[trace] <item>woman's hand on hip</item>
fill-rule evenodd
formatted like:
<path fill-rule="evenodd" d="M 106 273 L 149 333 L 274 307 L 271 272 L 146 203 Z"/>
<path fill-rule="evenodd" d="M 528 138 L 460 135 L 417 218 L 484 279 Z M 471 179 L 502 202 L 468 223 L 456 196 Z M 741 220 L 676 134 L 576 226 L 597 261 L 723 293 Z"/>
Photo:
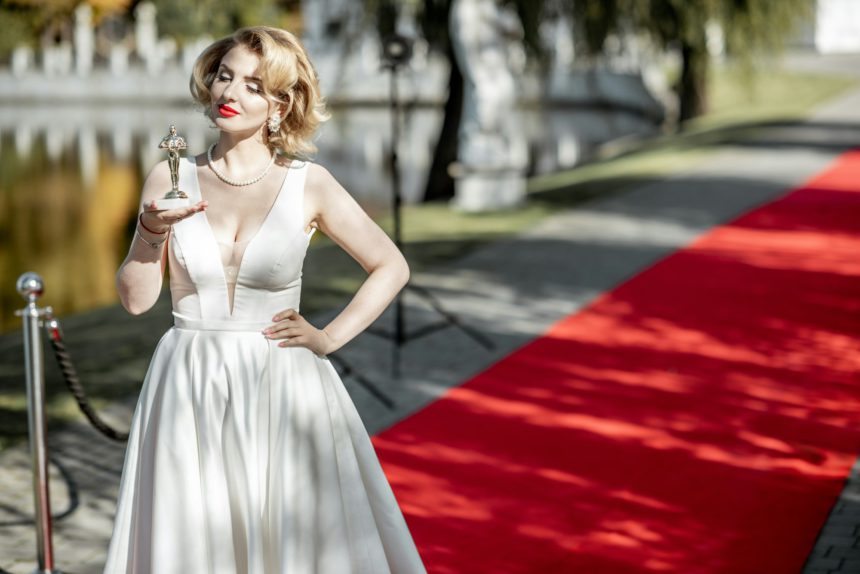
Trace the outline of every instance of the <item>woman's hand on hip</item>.
<path fill-rule="evenodd" d="M 272 318 L 275 324 L 263 330 L 263 334 L 270 339 L 283 339 L 278 345 L 282 347 L 305 347 L 319 356 L 324 356 L 336 349 L 334 342 L 325 330 L 315 328 L 294 309 L 288 309 L 279 313 Z"/>

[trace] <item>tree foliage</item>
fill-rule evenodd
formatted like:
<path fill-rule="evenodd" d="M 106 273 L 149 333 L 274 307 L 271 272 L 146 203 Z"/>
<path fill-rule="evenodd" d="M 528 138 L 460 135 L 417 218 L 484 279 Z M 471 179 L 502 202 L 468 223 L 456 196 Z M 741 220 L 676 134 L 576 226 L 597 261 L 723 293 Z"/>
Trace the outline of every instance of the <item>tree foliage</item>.
<path fill-rule="evenodd" d="M 749 69 L 754 63 L 757 55 L 778 49 L 797 32 L 798 25 L 808 18 L 814 8 L 814 0 L 663 0 L 577 0 L 571 4 L 566 4 L 573 18 L 576 37 L 580 39 L 580 47 L 593 54 L 601 51 L 609 35 L 624 30 L 645 33 L 659 48 L 679 50 L 682 60 L 682 70 L 677 87 L 680 103 L 680 120 L 686 120 L 703 113 L 707 108 L 706 93 L 710 65 L 707 44 L 707 24 L 713 22 L 723 29 L 727 54 Z"/>
<path fill-rule="evenodd" d="M 261 24 L 279 25 L 283 14 L 297 12 L 300 8 L 300 0 L 149 0 L 157 9 L 156 16 L 159 34 L 183 40 L 203 35 L 220 36 L 225 35 L 242 26 Z M 81 0 L 0 0 L 0 26 L 5 31 L 0 36 L 0 57 L 7 55 L 17 44 L 28 44 L 33 46 L 43 37 L 68 35 L 71 29 L 75 7 L 81 4 Z M 93 22 L 97 25 L 105 16 L 127 13 L 130 19 L 135 8 L 147 0 L 86 0 L 93 10 Z"/>
<path fill-rule="evenodd" d="M 265 24 L 276 25 L 282 9 L 278 2 L 271 0 L 151 0 L 156 7 L 158 27 L 161 34 L 183 40 L 194 38 L 204 34 L 216 37 L 224 36 L 244 26 Z"/>
<path fill-rule="evenodd" d="M 33 14 L 28 10 L 17 7 L 3 5 L 0 9 L 0 28 L 5 31 L 0 37 L 0 58 L 6 58 L 17 45 L 32 45 L 37 36 L 36 29 L 36 23 Z"/>
<path fill-rule="evenodd" d="M 74 11 L 81 2 L 77 0 L 1 0 L 0 5 L 0 30 L 4 30 L 0 37 L 0 58 L 4 58 L 17 46 L 24 44 L 34 48 L 40 38 L 61 37 L 70 31 Z M 93 20 L 96 25 L 105 16 L 126 11 L 133 0 L 91 0 L 87 3 L 93 8 Z"/>

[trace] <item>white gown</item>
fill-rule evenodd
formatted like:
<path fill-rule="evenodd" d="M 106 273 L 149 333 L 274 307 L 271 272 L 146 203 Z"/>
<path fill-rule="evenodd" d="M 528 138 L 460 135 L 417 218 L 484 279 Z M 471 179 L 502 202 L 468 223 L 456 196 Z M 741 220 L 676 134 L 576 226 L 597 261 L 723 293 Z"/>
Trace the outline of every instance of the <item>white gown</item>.
<path fill-rule="evenodd" d="M 246 245 L 238 266 L 227 265 L 203 211 L 174 226 L 169 246 L 170 285 L 175 321 L 156 347 L 135 411 L 122 474 L 116 518 L 105 569 L 105 573 L 168 574 L 177 573 L 344 574 L 425 573 L 425 569 L 359 415 L 332 364 L 305 348 L 281 348 L 260 333 L 277 311 L 299 307 L 302 267 L 310 236 L 304 232 L 302 201 L 308 164 L 293 161 L 272 207 L 256 235 Z M 196 203 L 200 198 L 197 169 L 191 157 L 180 163 L 180 186 Z M 235 282 L 232 313 L 230 307 L 230 276 Z"/>

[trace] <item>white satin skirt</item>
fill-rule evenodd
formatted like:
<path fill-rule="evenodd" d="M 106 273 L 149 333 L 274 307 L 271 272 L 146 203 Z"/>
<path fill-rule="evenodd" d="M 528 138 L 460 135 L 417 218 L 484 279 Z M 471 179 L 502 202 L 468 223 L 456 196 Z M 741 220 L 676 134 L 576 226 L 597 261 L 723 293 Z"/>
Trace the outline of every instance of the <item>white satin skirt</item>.
<path fill-rule="evenodd" d="M 425 573 L 423 564 L 363 424 L 336 371 L 329 362 L 305 348 L 282 348 L 259 333 L 266 323 L 180 321 L 162 337 L 152 359 L 133 418 L 120 487 L 116 519 L 105 568 L 105 573 L 166 574 L 177 573 L 344 574 Z"/>

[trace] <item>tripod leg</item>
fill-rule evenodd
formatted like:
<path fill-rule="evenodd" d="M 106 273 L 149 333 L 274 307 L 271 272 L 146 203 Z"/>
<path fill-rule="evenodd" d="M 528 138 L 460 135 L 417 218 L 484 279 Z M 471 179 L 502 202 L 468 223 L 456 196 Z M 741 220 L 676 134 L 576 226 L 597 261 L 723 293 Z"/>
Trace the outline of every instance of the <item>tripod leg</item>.
<path fill-rule="evenodd" d="M 405 341 L 405 331 L 404 308 L 402 297 L 402 290 L 396 295 L 395 306 L 395 334 L 394 343 L 392 351 L 392 376 L 399 381 L 401 372 L 400 369 L 400 351 Z"/>
<path fill-rule="evenodd" d="M 388 408 L 393 409 L 395 405 L 394 401 L 386 395 L 367 379 L 359 373 L 348 363 L 342 359 L 329 354 L 328 358 L 341 368 L 341 377 L 352 376 L 371 394 Z"/>
<path fill-rule="evenodd" d="M 395 380 L 399 380 L 401 375 L 400 354 L 400 346 L 396 343 L 392 348 L 392 375 Z"/>
<path fill-rule="evenodd" d="M 432 294 L 424 288 L 410 283 L 406 285 L 406 289 L 412 289 L 417 294 L 424 298 L 431 307 L 448 322 L 462 331 L 486 349 L 491 350 L 495 348 L 494 343 L 482 333 L 460 322 L 457 316 L 445 310 Z"/>

